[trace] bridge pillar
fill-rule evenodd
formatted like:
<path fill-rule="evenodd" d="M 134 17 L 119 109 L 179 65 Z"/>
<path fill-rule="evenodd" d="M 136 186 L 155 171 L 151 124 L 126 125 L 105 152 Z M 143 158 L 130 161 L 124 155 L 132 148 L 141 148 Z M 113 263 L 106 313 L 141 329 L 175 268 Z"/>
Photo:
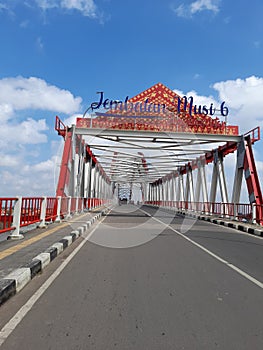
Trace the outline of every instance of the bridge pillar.
<path fill-rule="evenodd" d="M 75 153 L 74 155 L 73 162 L 73 174 L 72 178 L 73 182 L 73 194 L 72 192 L 73 197 L 78 197 L 79 188 L 78 187 L 78 175 L 79 159 L 79 155 Z"/>
<path fill-rule="evenodd" d="M 95 206 L 94 205 L 95 191 L 96 180 L 95 176 L 96 172 L 95 164 L 93 162 L 92 165 L 91 169 L 90 186 L 90 190 L 89 197 L 91 200 L 91 201 L 90 205 L 91 209 Z"/>
<path fill-rule="evenodd" d="M 99 170 L 96 162 L 95 166 L 94 179 L 94 186 L 93 197 L 96 198 L 98 197 L 98 192 L 99 176 Z"/>
<path fill-rule="evenodd" d="M 223 203 L 228 203 L 228 193 L 226 184 L 224 168 L 223 163 L 223 158 L 221 154 L 218 155 L 218 150 L 217 153 L 217 161 L 216 166 L 217 164 L 217 170 L 219 181 L 221 196 Z"/>
<path fill-rule="evenodd" d="M 106 183 L 105 180 L 104 174 L 102 174 L 101 177 L 100 193 L 100 199 L 103 200 L 101 199 L 105 198 L 106 193 L 105 188 Z"/>
<path fill-rule="evenodd" d="M 167 178 L 166 181 L 164 183 L 164 196 L 165 206 L 167 206 L 167 202 L 169 199 L 169 181 Z"/>
<path fill-rule="evenodd" d="M 155 181 L 154 186 L 154 197 L 155 201 L 158 201 L 159 200 L 158 193 L 158 185 Z"/>
<path fill-rule="evenodd" d="M 172 173 L 170 181 L 170 199 L 172 202 L 175 200 L 174 196 L 175 198 L 174 183 L 174 174 Z"/>
<path fill-rule="evenodd" d="M 205 166 L 204 162 L 200 161 L 200 170 L 201 184 L 202 188 L 203 202 L 208 202 L 208 198 L 207 185 L 206 177 Z"/>
<path fill-rule="evenodd" d="M 179 178 L 179 172 L 176 172 L 175 177 L 175 184 L 176 198 L 176 202 L 179 203 L 180 199 L 180 193 Z"/>
<path fill-rule="evenodd" d="M 243 173 L 244 167 L 245 149 L 244 138 L 242 141 L 238 143 L 237 150 L 237 156 L 235 174 L 233 186 L 232 197 L 232 203 L 236 203 L 235 204 L 239 203 L 240 199 L 241 190 L 242 184 Z"/>
<path fill-rule="evenodd" d="M 161 192 L 160 185 L 160 181 L 158 181 L 157 186 L 157 201 L 161 201 Z"/>
<path fill-rule="evenodd" d="M 147 201 L 151 201 L 151 195 L 152 187 L 150 182 L 148 185 L 148 190 Z"/>
<path fill-rule="evenodd" d="M 196 182 L 195 195 L 195 199 L 198 204 L 200 201 L 201 185 L 201 180 L 200 165 L 200 161 L 197 161 L 197 171 Z M 197 209 L 198 211 L 198 208 Z"/>
<path fill-rule="evenodd" d="M 156 187 L 152 182 L 151 184 L 151 201 L 156 201 L 156 192 L 155 189 L 156 191 Z"/>
<path fill-rule="evenodd" d="M 170 196 L 169 194 L 169 199 L 172 203 L 173 199 L 173 194 L 174 196 L 173 189 L 173 180 L 172 175 L 169 181 L 169 190 Z"/>
<path fill-rule="evenodd" d="M 96 187 L 95 191 L 96 205 L 97 207 L 99 204 L 99 200 L 101 197 L 101 185 L 102 175 L 101 170 L 97 164 L 96 179 Z"/>
<path fill-rule="evenodd" d="M 196 186 L 195 199 L 197 203 L 198 208 L 196 209 L 199 211 L 203 211 L 203 210 L 208 213 L 207 203 L 208 203 L 207 183 L 206 180 L 205 163 L 205 159 L 199 158 L 197 161 L 197 168 L 198 174 L 197 172 Z M 202 196 L 204 207 L 201 208 L 199 202 L 200 204 L 200 193 L 202 189 Z"/>
<path fill-rule="evenodd" d="M 192 170 L 190 166 L 187 166 L 186 169 L 186 184 L 185 197 L 185 201 L 190 202 L 187 209 L 193 209 L 193 204 L 195 201 L 194 194 L 193 181 Z"/>
<path fill-rule="evenodd" d="M 92 159 L 90 156 L 85 163 L 84 168 L 84 198 L 89 198 L 90 194 L 89 190 L 90 190 L 91 175 L 92 163 Z"/>
<path fill-rule="evenodd" d="M 181 202 L 185 202 L 185 198 L 184 185 L 184 180 L 183 173 L 182 175 L 180 171 L 178 179 L 179 181 L 179 197 L 180 195 L 179 200 Z M 184 207 L 184 204 L 183 205 Z"/>
<path fill-rule="evenodd" d="M 217 185 L 219 181 L 219 183 L 220 189 L 221 201 L 223 204 L 221 211 L 222 209 L 222 214 L 230 214 L 229 209 L 227 204 L 229 203 L 228 194 L 225 177 L 222 154 L 221 154 L 216 150 L 213 155 L 214 160 L 213 165 L 213 169 L 211 186 L 210 193 L 210 202 L 215 204 L 216 198 Z"/>
<path fill-rule="evenodd" d="M 159 200 L 157 198 L 157 186 L 155 182 L 153 185 L 153 200 L 155 201 Z"/>
<path fill-rule="evenodd" d="M 161 197 L 161 201 L 164 201 L 165 200 L 164 185 L 164 181 L 162 180 L 160 184 L 160 189 L 161 193 L 160 191 Z"/>
<path fill-rule="evenodd" d="M 145 196 L 144 201 L 148 201 L 149 199 L 149 184 L 145 182 L 143 184 L 144 188 L 144 192 Z"/>
<path fill-rule="evenodd" d="M 214 157 L 214 161 L 213 168 L 212 177 L 210 191 L 210 201 L 211 203 L 215 203 L 216 201 L 216 195 L 218 179 L 217 167 L 215 162 L 215 158 Z"/>
<path fill-rule="evenodd" d="M 172 194 L 173 208 L 176 210 L 177 205 L 176 200 L 176 194 L 177 196 L 176 187 L 176 176 L 175 172 L 172 173 L 172 177 L 171 181 L 172 180 L 171 184 L 172 188 Z"/>

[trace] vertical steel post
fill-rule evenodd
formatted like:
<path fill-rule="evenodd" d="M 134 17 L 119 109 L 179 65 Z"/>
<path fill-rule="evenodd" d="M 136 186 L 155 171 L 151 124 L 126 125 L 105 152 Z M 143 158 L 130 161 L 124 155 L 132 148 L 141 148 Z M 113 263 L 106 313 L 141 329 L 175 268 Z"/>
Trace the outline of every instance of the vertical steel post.
<path fill-rule="evenodd" d="M 59 196 L 57 198 L 57 212 L 55 222 L 61 222 L 61 219 L 60 215 L 61 211 L 61 198 L 63 197 Z"/>
<path fill-rule="evenodd" d="M 12 227 L 15 227 L 14 231 L 7 237 L 7 239 L 16 240 L 22 239 L 25 237 L 21 234 L 20 233 L 20 221 L 21 215 L 22 201 L 22 197 L 20 196 L 18 197 L 16 197 L 16 201 L 14 206 L 13 217 Z"/>
<path fill-rule="evenodd" d="M 43 195 L 41 205 L 40 218 L 40 222 L 39 227 L 42 228 L 46 228 L 45 218 L 46 216 L 47 201 L 47 197 Z"/>
<path fill-rule="evenodd" d="M 70 196 L 68 197 L 67 198 L 67 202 L 68 200 L 67 207 L 67 212 L 66 219 L 70 219 L 72 217 L 71 214 L 71 196 Z"/>

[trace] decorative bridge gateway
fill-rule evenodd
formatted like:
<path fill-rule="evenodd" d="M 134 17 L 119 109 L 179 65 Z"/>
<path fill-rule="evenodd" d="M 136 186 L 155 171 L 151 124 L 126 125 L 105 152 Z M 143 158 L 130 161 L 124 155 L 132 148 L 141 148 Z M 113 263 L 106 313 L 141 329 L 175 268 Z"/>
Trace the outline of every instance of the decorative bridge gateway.
<path fill-rule="evenodd" d="M 239 135 L 238 126 L 227 125 L 227 121 L 209 115 L 209 108 L 194 105 L 192 100 L 188 103 L 174 92 L 159 82 L 155 85 L 125 102 L 104 100 L 104 111 L 99 110 L 87 117 L 76 118 L 76 125 L 67 128 L 56 116 L 56 131 L 65 138 L 64 149 L 56 196 L 88 197 L 88 207 L 94 207 L 94 201 L 117 198 L 121 189 L 129 194 L 127 199 L 131 199 L 131 194 L 136 185 L 140 189 L 142 203 L 152 205 L 170 207 L 184 211 L 194 211 L 217 215 L 223 215 L 236 219 L 245 219 L 262 225 L 262 196 L 252 149 L 252 145 L 261 138 L 259 127 L 243 135 Z M 235 153 L 234 179 L 232 192 L 228 189 L 224 169 L 224 158 L 231 153 Z M 249 204 L 240 203 L 243 173 L 245 177 Z M 208 177 L 207 166 L 213 164 L 212 176 Z M 91 105 L 93 113 L 99 103 Z M 215 111 L 211 105 L 210 109 L 213 115 Z M 211 183 L 209 193 L 207 183 Z M 102 92 L 100 104 L 102 104 Z"/>
<path fill-rule="evenodd" d="M 92 115 L 85 112 L 83 118 L 76 118 L 76 125 L 65 126 L 57 116 L 55 129 L 65 140 L 57 188 L 56 197 L 22 198 L 0 198 L 1 211 L 0 224 L 0 233 L 10 231 L 12 238 L 21 238 L 19 231 L 20 227 L 36 224 L 44 226 L 46 221 L 55 221 L 84 209 L 90 209 L 116 202 L 120 199 L 130 200 L 134 199 L 149 205 L 165 207 L 185 213 L 202 213 L 206 215 L 224 216 L 230 219 L 247 221 L 251 223 L 263 225 L 262 204 L 262 196 L 252 149 L 253 144 L 261 139 L 259 127 L 243 135 L 239 134 L 238 126 L 227 125 L 227 107 L 221 104 L 218 118 L 214 106 L 193 106 L 193 99 L 180 96 L 162 84 L 158 83 L 132 98 L 126 98 L 125 102 L 104 100 L 100 92 L 100 101 L 91 105 Z M 233 186 L 227 183 L 224 168 L 224 157 L 235 153 L 235 166 L 233 163 Z M 247 203 L 240 203 L 243 174 L 245 179 L 247 191 Z"/>

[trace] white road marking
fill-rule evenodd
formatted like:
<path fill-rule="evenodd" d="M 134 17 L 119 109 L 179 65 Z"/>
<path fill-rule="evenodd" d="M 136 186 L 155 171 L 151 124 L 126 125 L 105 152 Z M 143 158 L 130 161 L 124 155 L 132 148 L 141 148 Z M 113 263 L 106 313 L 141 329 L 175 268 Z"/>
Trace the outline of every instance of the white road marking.
<path fill-rule="evenodd" d="M 222 263 L 226 265 L 230 268 L 250 281 L 262 289 L 263 289 L 263 283 L 259 281 L 236 266 L 228 262 L 201 245 L 191 239 L 178 231 L 169 225 L 156 218 L 153 216 L 151 216 L 152 218 L 163 225 L 167 228 L 175 232 L 175 233 L 191 243 L 211 256 Z M 150 214 L 145 211 L 142 209 L 138 209 L 146 214 Z"/>
<path fill-rule="evenodd" d="M 49 287 L 52 283 L 60 274 L 78 252 L 89 239 L 101 223 L 105 220 L 106 216 L 105 216 L 84 239 L 80 244 L 66 259 L 58 268 L 48 279 L 33 295 L 19 310 L 0 331 L 0 347 L 4 342 L 7 338 L 14 330 L 23 319 L 33 306 Z"/>

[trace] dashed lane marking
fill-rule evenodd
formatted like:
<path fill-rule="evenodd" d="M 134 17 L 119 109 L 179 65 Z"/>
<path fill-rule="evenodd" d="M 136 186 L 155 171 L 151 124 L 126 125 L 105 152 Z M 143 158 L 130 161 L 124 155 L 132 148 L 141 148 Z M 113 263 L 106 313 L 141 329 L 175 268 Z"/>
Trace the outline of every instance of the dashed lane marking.
<path fill-rule="evenodd" d="M 175 229 L 169 224 L 167 224 L 158 219 L 153 216 L 151 216 L 154 220 L 160 223 L 180 236 L 200 249 L 225 265 L 236 272 L 262 289 L 263 289 L 263 283 L 252 276 L 248 274 L 234 265 L 225 260 L 212 252 L 200 244 L 194 241 L 180 232 Z M 145 213 L 147 213 L 147 212 L 141 209 L 138 209 Z"/>

